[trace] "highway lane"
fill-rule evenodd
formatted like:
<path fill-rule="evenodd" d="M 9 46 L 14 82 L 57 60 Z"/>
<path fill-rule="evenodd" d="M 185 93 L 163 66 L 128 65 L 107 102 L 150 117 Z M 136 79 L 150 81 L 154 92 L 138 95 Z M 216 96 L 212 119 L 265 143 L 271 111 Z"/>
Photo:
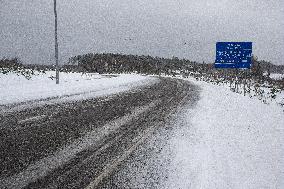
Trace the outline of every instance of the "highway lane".
<path fill-rule="evenodd" d="M 186 81 L 176 79 L 164 78 L 160 78 L 160 81 L 152 85 L 126 92 L 102 98 L 97 98 L 73 102 L 57 104 L 51 104 L 13 112 L 9 112 L 1 114 L 0 133 L 0 148 L 1 152 L 0 157 L 0 186 L 7 188 L 99 188 L 125 160 L 158 128 L 164 126 L 167 121 L 177 108 L 192 99 L 197 100 L 197 93 L 194 86 Z"/>

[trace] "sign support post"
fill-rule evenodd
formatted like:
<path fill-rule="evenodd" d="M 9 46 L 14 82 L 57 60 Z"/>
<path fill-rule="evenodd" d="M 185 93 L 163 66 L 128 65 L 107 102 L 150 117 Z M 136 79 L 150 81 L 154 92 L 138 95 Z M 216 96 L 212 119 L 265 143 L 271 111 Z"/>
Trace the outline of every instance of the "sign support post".
<path fill-rule="evenodd" d="M 58 56 L 58 39 L 57 32 L 58 34 L 57 29 L 57 15 L 56 0 L 54 0 L 54 8 L 55 24 L 55 53 L 56 69 L 56 84 L 59 84 L 59 65 L 58 61 L 59 63 Z"/>

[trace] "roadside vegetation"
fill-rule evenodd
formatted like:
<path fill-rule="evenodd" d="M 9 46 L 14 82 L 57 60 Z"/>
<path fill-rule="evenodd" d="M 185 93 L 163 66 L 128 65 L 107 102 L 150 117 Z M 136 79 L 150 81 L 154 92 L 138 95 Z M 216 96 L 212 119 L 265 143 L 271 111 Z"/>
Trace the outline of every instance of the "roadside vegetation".
<path fill-rule="evenodd" d="M 15 59 L 4 59 L 0 60 L 0 73 L 3 74 L 16 73 L 17 75 L 21 75 L 25 77 L 26 79 L 30 79 L 34 74 L 34 70 L 26 69 L 26 67 L 21 63 L 20 62 L 17 58 L 13 58 Z"/>
<path fill-rule="evenodd" d="M 181 76 L 185 78 L 190 77 L 217 85 L 222 85 L 228 87 L 232 91 L 253 98 L 257 98 L 264 103 L 268 103 L 276 99 L 284 107 L 284 78 L 280 79 L 275 79 L 269 75 L 277 73 L 284 74 L 284 66 L 275 65 L 263 60 L 258 60 L 258 57 L 253 57 L 252 63 L 253 62 L 251 70 L 233 69 L 215 69 L 213 64 L 199 63 L 185 59 L 180 59 L 176 57 L 169 58 L 165 58 L 146 56 L 130 55 L 106 53 L 102 54 L 92 53 L 87 53 L 89 54 L 80 55 L 69 58 L 68 64 L 59 67 L 61 72 L 78 72 L 84 74 L 91 73 L 110 74 L 131 73 L 166 76 Z M 14 59 L 4 59 L 0 60 L 0 73 L 4 74 L 15 73 L 29 79 L 34 75 L 48 71 L 56 70 L 53 65 L 31 65 L 23 64 L 16 58 Z"/>
<path fill-rule="evenodd" d="M 184 59 L 179 59 L 176 57 L 171 58 L 171 59 L 147 56 L 128 55 L 105 53 L 107 54 L 103 54 L 90 53 L 88 54 L 75 56 L 69 59 L 69 65 L 77 65 L 79 70 L 86 72 L 111 73 L 132 73 L 156 75 L 175 76 L 181 76 L 186 78 L 190 76 L 196 79 L 211 83 L 217 85 L 223 85 L 230 88 L 234 92 L 253 98 L 254 97 L 259 99 L 264 103 L 268 103 L 279 97 L 283 99 L 277 99 L 278 102 L 284 106 L 284 100 L 283 95 L 278 95 L 284 92 L 284 79 L 278 80 L 270 77 L 271 74 L 276 73 L 284 74 L 284 66 L 278 66 L 264 60 L 260 60 L 256 57 L 253 57 L 252 63 L 252 67 L 250 70 L 240 69 L 215 69 L 213 64 L 203 64 Z"/>

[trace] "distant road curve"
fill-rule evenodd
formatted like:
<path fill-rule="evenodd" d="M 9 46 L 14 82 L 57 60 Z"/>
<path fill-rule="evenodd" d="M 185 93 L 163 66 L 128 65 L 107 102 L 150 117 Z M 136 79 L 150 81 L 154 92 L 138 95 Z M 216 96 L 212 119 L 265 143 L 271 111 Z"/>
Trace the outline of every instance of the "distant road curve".
<path fill-rule="evenodd" d="M 159 78 L 159 82 L 140 88 L 130 91 L 110 96 L 79 101 L 57 104 L 49 104 L 44 106 L 12 112 L 1 115 L 0 132 L 0 184 L 1 188 L 98 188 L 103 180 L 108 178 L 111 173 L 119 167 L 139 145 L 159 127 L 163 126 L 168 118 L 177 108 L 187 101 L 194 97 L 195 93 L 194 88 L 188 81 L 168 78 Z"/>

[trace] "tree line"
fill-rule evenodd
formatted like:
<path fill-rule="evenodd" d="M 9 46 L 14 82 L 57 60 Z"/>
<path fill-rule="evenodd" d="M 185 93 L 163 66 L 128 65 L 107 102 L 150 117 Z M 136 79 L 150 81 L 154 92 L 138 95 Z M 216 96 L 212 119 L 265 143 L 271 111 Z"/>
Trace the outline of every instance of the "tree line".
<path fill-rule="evenodd" d="M 152 74 L 159 75 L 163 73 L 166 74 L 173 74 L 180 71 L 188 70 L 192 70 L 197 63 L 189 60 L 183 59 L 179 59 L 176 57 L 170 58 L 172 59 L 166 58 L 155 57 L 149 56 L 145 56 L 117 54 L 107 53 L 100 54 L 96 53 L 87 53 L 89 54 L 75 56 L 70 58 L 68 63 L 71 65 L 76 65 L 82 70 L 87 72 L 110 73 L 133 73 L 133 72 L 141 74 Z"/>
<path fill-rule="evenodd" d="M 256 81 L 260 84 L 266 82 L 280 82 L 280 86 L 282 81 L 276 81 L 270 78 L 270 73 L 284 73 L 284 65 L 278 66 L 262 60 L 258 60 L 257 57 L 253 57 L 252 62 L 252 69 L 248 70 L 224 69 L 215 69 L 213 64 L 199 63 L 185 59 L 180 59 L 176 57 L 168 58 L 155 57 L 142 55 L 141 56 L 109 53 L 89 53 L 87 54 L 79 55 L 69 58 L 68 63 L 60 67 L 60 71 L 67 72 L 80 72 L 85 73 L 89 72 L 106 73 L 136 73 L 140 74 L 165 75 L 172 75 L 174 76 L 178 74 L 186 77 L 191 76 L 197 78 L 201 78 L 208 81 L 213 80 L 211 81 L 219 82 L 223 81 L 231 82 L 235 80 L 241 81 L 239 80 L 250 79 Z M 24 75 L 31 75 L 34 71 L 44 72 L 48 70 L 55 70 L 55 65 L 24 64 L 17 58 L 11 59 L 4 58 L 0 60 L 0 72 L 5 74 L 11 72 L 13 72 Z"/>

